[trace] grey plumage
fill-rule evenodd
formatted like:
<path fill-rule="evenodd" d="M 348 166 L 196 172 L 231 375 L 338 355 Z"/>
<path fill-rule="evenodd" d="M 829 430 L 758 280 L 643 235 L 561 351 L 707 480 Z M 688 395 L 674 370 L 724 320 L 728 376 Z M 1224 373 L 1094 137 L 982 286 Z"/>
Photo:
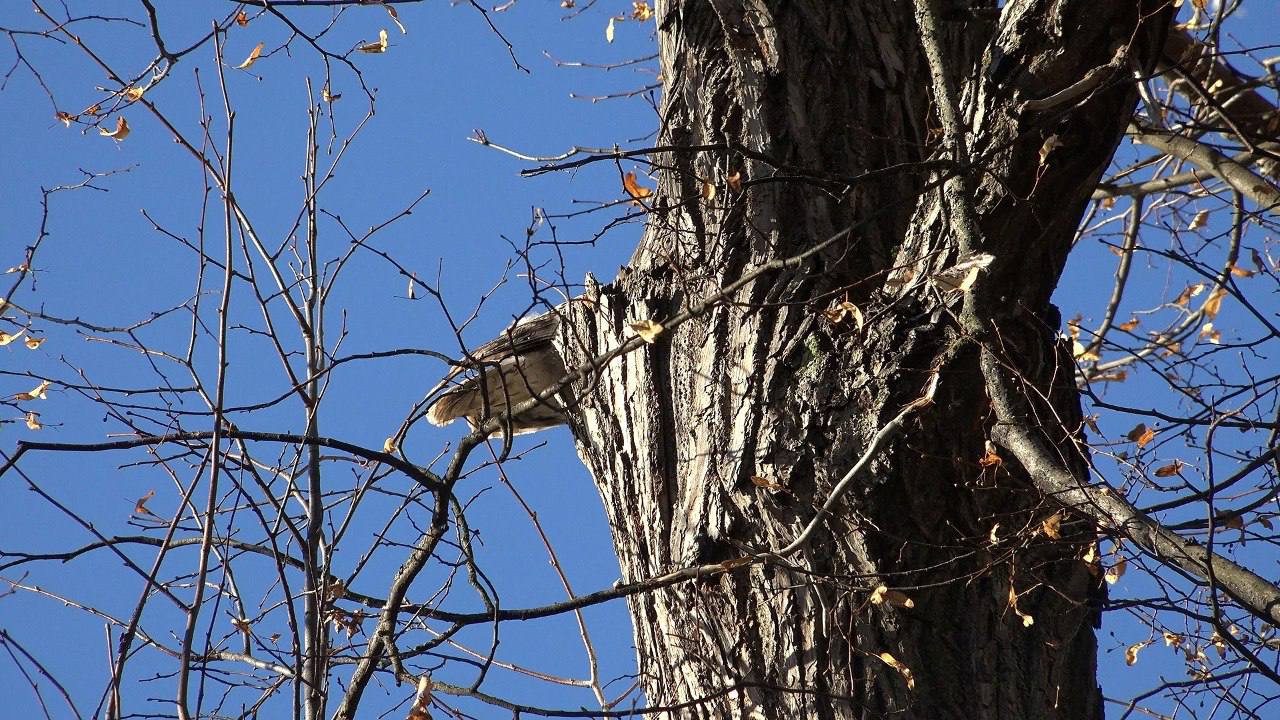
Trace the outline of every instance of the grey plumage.
<path fill-rule="evenodd" d="M 439 396 L 428 409 L 427 418 L 433 425 L 442 426 L 463 417 L 473 429 L 489 419 L 536 396 L 562 378 L 566 371 L 554 341 L 559 329 L 559 317 L 554 311 L 520 320 L 498 337 L 470 352 L 475 362 L 468 367 L 455 367 L 442 382 L 455 385 Z M 550 397 L 510 419 L 513 435 L 532 432 L 567 422 L 559 397 Z"/>

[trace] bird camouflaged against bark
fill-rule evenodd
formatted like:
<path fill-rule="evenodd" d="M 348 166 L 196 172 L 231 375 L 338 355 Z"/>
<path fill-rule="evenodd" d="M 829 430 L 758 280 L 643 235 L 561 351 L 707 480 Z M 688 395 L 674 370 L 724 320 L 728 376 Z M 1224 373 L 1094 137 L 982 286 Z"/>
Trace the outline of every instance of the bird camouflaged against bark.
<path fill-rule="evenodd" d="M 560 326 L 559 307 L 545 313 L 520 319 L 497 338 L 484 344 L 469 354 L 469 360 L 454 368 L 442 381 L 442 385 L 455 385 L 432 402 L 427 413 L 427 420 L 437 426 L 444 426 L 462 417 L 473 430 L 480 428 L 486 420 L 535 397 L 565 376 L 566 368 L 554 342 Z M 493 435 L 503 435 L 508 424 L 512 435 L 529 433 L 566 423 L 567 419 L 560 398 L 551 397 L 516 415 L 494 431 Z"/>

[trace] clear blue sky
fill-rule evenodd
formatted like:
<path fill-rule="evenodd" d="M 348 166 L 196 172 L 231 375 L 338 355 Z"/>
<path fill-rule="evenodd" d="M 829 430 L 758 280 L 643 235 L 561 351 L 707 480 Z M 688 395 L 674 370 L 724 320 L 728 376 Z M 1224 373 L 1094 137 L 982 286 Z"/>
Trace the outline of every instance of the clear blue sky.
<path fill-rule="evenodd" d="M 557 155 L 572 146 L 644 146 L 657 118 L 643 97 L 595 102 L 570 97 L 628 92 L 655 82 L 655 61 L 610 70 L 558 67 L 547 56 L 602 65 L 652 54 L 654 23 L 619 22 L 612 45 L 604 39 L 608 16 L 630 12 L 630 2 L 601 3 L 573 20 L 555 3 L 524 0 L 490 16 L 511 42 L 524 73 L 474 7 L 441 2 L 398 6 L 407 34 L 401 34 L 382 7 L 347 8 L 324 42 L 340 52 L 389 31 L 386 53 L 351 55 L 377 99 L 377 113 L 347 151 L 321 202 L 358 233 L 395 215 L 425 189 L 431 193 L 413 212 L 378 235 L 375 242 L 426 281 L 437 278 L 455 317 L 466 318 L 486 292 L 500 284 L 465 335 L 472 345 L 491 337 L 527 307 L 530 293 L 521 266 L 505 268 L 512 242 L 522 245 L 535 208 L 567 214 L 622 197 L 618 168 L 607 162 L 569 173 L 522 180 L 516 172 L 534 165 L 467 140 L 479 128 L 494 142 L 533 155 Z M 200 168 L 155 119 L 137 105 L 122 111 L 133 131 L 119 143 L 88 126 L 63 127 L 54 111 L 78 112 L 103 98 L 104 75 L 78 49 L 27 34 L 14 37 L 53 95 L 52 101 L 30 71 L 19 62 L 0 91 L 0 267 L 15 265 L 39 231 L 41 188 L 78 183 L 84 171 L 117 173 L 94 181 L 95 188 L 53 194 L 47 236 L 37 258 L 36 285 L 15 296 L 19 304 L 104 325 L 127 325 L 188 301 L 193 293 L 194 254 L 154 228 L 145 213 L 173 234 L 194 239 L 203 190 Z M 228 35 L 224 73 L 236 114 L 235 191 L 263 236 L 280 243 L 298 216 L 308 77 L 318 98 L 325 67 L 299 39 L 282 51 L 288 32 L 272 17 L 259 17 Z M 517 453 L 546 443 L 508 466 L 508 472 L 538 514 L 579 594 L 609 586 L 619 575 L 597 496 L 563 429 L 517 438 Z M 457 356 L 457 343 L 432 299 L 408 299 L 405 280 L 380 258 L 360 252 L 333 293 L 329 333 L 348 332 L 339 355 L 407 347 L 429 348 Z M 149 508 L 168 517 L 180 499 L 174 482 L 156 468 L 122 465 L 142 456 L 30 456 L 22 467 L 43 489 L 80 510 L 104 534 L 135 534 L 134 501 L 154 489 Z M 563 592 L 524 513 L 489 469 L 469 478 L 462 494 L 477 493 L 469 517 L 484 539 L 480 558 L 508 608 L 563 600 Z M 445 368 L 434 359 L 412 358 L 345 366 L 333 376 L 321 433 L 377 448 Z M 0 628 L 7 630 L 70 686 L 83 713 L 91 711 L 106 680 L 103 622 L 28 592 L 0 598 Z M 36 321 L 35 334 L 48 338 L 41 348 L 0 347 L 0 368 L 74 379 L 80 369 L 96 384 L 136 387 L 159 383 L 147 359 L 133 350 L 96 341 L 73 329 Z M 89 535 L 11 476 L 0 479 L 0 548 L 63 551 L 91 540 Z M 101 553 L 66 565 L 33 566 L 26 580 L 124 617 L 138 598 L 139 581 L 114 558 Z M 188 137 L 199 139 L 200 83 L 218 144 L 226 126 L 211 46 L 179 61 L 168 78 L 147 94 Z M 586 663 L 572 616 L 504 626 L 499 659 L 548 672 L 584 678 Z M 123 429 L 75 391 L 59 390 L 39 406 L 45 429 L 33 434 L 19 421 L 0 425 L 0 447 L 10 449 L 19 437 L 87 442 Z M 1102 636 L 1105 690 L 1125 697 L 1153 683 L 1154 666 L 1179 679 L 1184 671 L 1163 649 L 1149 648 L 1139 668 L 1125 668 L 1119 652 L 1148 631 L 1112 613 Z M 579 282 L 588 268 L 607 281 L 632 251 L 641 227 L 633 221 L 614 228 L 592 244 L 535 254 L 553 278 L 562 259 L 568 282 Z M 243 405 L 274 397 L 288 386 L 262 338 L 234 335 L 228 401 Z M 1095 317 L 1105 302 L 1115 259 L 1105 248 L 1090 246 L 1074 257 L 1059 297 L 1065 316 Z M 155 54 L 147 28 L 87 21 L 76 28 L 87 44 L 123 74 L 137 73 Z M 635 671 L 630 626 L 623 602 L 586 610 L 606 680 Z M 170 48 L 183 48 L 234 7 L 230 2 L 160 3 L 160 24 Z M 562 708 L 593 704 L 589 691 L 548 685 L 496 670 L 484 689 L 522 702 Z M 332 126 L 343 139 L 369 108 L 350 72 L 333 62 Z M 0 658 L 0 689 L 14 718 L 37 716 L 31 690 L 6 658 Z M 584 216 L 552 220 L 559 240 L 590 240 L 608 219 L 626 214 L 626 204 Z M 189 321 L 177 314 L 142 331 L 143 341 L 179 354 L 184 351 Z M 433 457 L 464 431 L 419 426 L 405 448 L 419 463 Z M 288 402 L 280 409 L 234 419 L 245 429 L 301 430 L 301 410 Z M 1149 307 L 1184 286 L 1184 276 L 1156 274 L 1135 289 L 1133 307 Z M 0 10 L 0 27 L 44 29 L 45 25 L 22 1 L 10 0 Z M 354 587 L 381 596 L 395 557 L 385 553 Z M 327 9 L 290 10 L 287 15 L 310 32 L 325 27 L 336 14 Z M 340 256 L 348 242 L 335 222 L 322 226 L 321 256 Z M 211 379 L 215 345 L 205 339 L 196 362 Z M 372 500 L 357 526 L 374 532 L 381 500 Z M 340 576 L 356 564 L 359 542 L 334 561 Z M 0 391 L 9 396 L 33 383 L 0 376 Z M 240 321 L 258 322 L 247 296 L 232 311 Z M 487 628 L 460 636 L 479 650 L 487 648 Z M 264 55 L 246 70 L 233 69 L 262 41 Z M 1114 593 L 1148 590 L 1135 572 Z M 210 242 L 219 242 L 217 203 L 210 201 Z M 354 470 L 333 464 L 329 477 L 351 484 Z M 1137 399 L 1158 390 L 1154 383 L 1123 389 Z M 1120 418 L 1104 430 L 1122 435 L 1135 421 Z M 479 608 L 460 590 L 451 610 Z M 134 549 L 130 557 L 149 568 L 151 550 Z M 229 615 L 220 609 L 215 631 L 230 632 Z M 15 62 L 13 48 L 0 45 L 0 65 Z M 450 669 L 446 679 L 468 685 L 469 673 Z M 175 386 L 189 381 L 160 361 Z M 139 7 L 123 3 L 119 12 L 142 19 Z M 169 610 L 155 600 L 158 631 Z M 485 718 L 503 713 L 463 704 Z M 175 573 L 192 553 L 165 566 Z M 243 579 L 258 594 L 271 589 Z"/>

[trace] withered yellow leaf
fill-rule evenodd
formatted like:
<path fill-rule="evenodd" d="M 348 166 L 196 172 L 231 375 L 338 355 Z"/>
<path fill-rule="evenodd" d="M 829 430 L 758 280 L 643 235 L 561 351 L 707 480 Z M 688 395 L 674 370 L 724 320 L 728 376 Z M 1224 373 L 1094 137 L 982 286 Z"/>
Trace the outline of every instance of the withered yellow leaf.
<path fill-rule="evenodd" d="M 1125 659 L 1126 665 L 1131 666 L 1135 665 L 1137 661 L 1139 651 L 1146 647 L 1149 643 L 1149 641 L 1145 641 L 1130 645 L 1125 652 Z"/>
<path fill-rule="evenodd" d="M 131 130 L 124 116 L 117 116 L 117 120 L 115 129 L 110 131 L 104 128 L 99 128 L 99 131 L 102 136 L 118 141 L 122 140 L 130 134 Z"/>
<path fill-rule="evenodd" d="M 1183 640 L 1182 636 L 1165 630 L 1162 634 L 1163 639 L 1167 647 L 1172 647 L 1177 648 L 1182 644 Z"/>
<path fill-rule="evenodd" d="M 1011 582 L 1009 587 L 1008 596 L 1008 605 L 1021 620 L 1024 627 L 1031 627 L 1034 623 L 1034 617 L 1024 612 L 1019 608 L 1018 603 L 1019 596 Z"/>
<path fill-rule="evenodd" d="M 122 93 L 123 97 L 132 102 L 141 99 L 145 91 L 145 88 L 135 87 L 128 87 Z"/>
<path fill-rule="evenodd" d="M 632 18 L 638 21 L 643 22 L 652 18 L 653 14 L 653 10 L 645 0 L 640 0 L 633 3 Z"/>
<path fill-rule="evenodd" d="M 396 442 L 394 437 L 389 437 L 384 441 L 383 452 L 389 454 L 395 453 L 398 449 Z"/>
<path fill-rule="evenodd" d="M 47 389 L 51 383 L 46 380 L 39 383 L 36 387 L 29 391 L 16 394 L 15 399 L 19 401 L 28 401 L 36 399 L 47 400 Z"/>
<path fill-rule="evenodd" d="M 893 668 L 903 677 L 906 682 L 908 689 L 914 689 L 914 681 L 911 670 L 903 663 L 887 652 L 879 653 L 879 658 L 888 665 Z"/>
<path fill-rule="evenodd" d="M 338 100 L 343 96 L 340 93 L 336 94 L 330 92 L 328 85 L 325 85 L 322 89 L 322 100 L 328 103 L 332 103 Z"/>
<path fill-rule="evenodd" d="M 652 196 L 652 190 L 638 184 L 637 177 L 635 172 L 627 172 L 624 176 L 624 189 L 632 198 L 638 200 Z"/>
<path fill-rule="evenodd" d="M 657 338 L 665 329 L 661 323 L 648 319 L 643 319 L 630 324 L 631 329 L 645 342 L 651 344 L 655 342 Z"/>
<path fill-rule="evenodd" d="M 384 29 L 379 30 L 379 41 L 374 43 L 370 43 L 358 46 L 357 49 L 359 52 L 376 54 L 386 52 L 389 43 L 387 31 Z"/>
<path fill-rule="evenodd" d="M 610 17 L 605 32 L 605 38 L 608 43 L 613 43 L 615 35 L 615 23 L 616 17 Z"/>
<path fill-rule="evenodd" d="M 1238 265 L 1233 265 L 1230 271 L 1233 276 L 1243 278 L 1249 278 L 1257 274 L 1255 271 L 1244 268 Z"/>
<path fill-rule="evenodd" d="M 35 430 L 39 430 L 43 427 L 38 418 L 39 414 L 34 412 L 28 412 L 25 417 L 25 423 L 28 429 L 35 431 Z"/>
<path fill-rule="evenodd" d="M 900 591 L 890 589 L 883 585 L 879 585 L 872 593 L 869 599 L 871 603 L 876 605 L 887 604 L 893 607 L 910 608 L 914 608 L 914 601 L 905 594 Z"/>
<path fill-rule="evenodd" d="M 4 346 L 9 344 L 21 337 L 25 334 L 26 329 L 22 329 L 17 332 L 12 334 L 0 331 L 0 346 Z"/>
<path fill-rule="evenodd" d="M 246 59 L 242 63 L 237 66 L 237 69 L 246 69 L 252 66 L 260 57 L 264 46 L 264 42 L 259 42 L 253 49 Z"/>
<path fill-rule="evenodd" d="M 24 341 L 24 343 L 27 349 L 34 350 L 40 347 L 45 342 L 46 338 L 37 338 L 28 336 Z"/>
<path fill-rule="evenodd" d="M 716 186 L 709 181 L 704 181 L 701 193 L 703 200 L 710 201 L 714 199 L 716 195 Z"/>
<path fill-rule="evenodd" d="M 1188 230 L 1196 230 L 1206 225 L 1209 215 L 1209 210 L 1201 210 L 1194 215 L 1187 227 Z"/>

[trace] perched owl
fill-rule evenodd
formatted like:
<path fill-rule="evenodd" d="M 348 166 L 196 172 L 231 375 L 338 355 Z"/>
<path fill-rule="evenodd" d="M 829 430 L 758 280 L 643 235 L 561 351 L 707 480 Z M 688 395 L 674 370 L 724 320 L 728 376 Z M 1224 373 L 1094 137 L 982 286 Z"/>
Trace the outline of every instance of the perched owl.
<path fill-rule="evenodd" d="M 490 418 L 535 396 L 561 379 L 567 372 L 554 342 L 561 321 L 554 311 L 522 319 L 507 329 L 502 335 L 472 351 L 471 355 L 475 362 L 469 367 L 457 367 L 443 381 L 454 386 L 439 396 L 428 409 L 427 418 L 434 425 L 443 426 L 461 417 L 474 429 Z M 559 397 L 550 397 L 511 419 L 512 434 L 530 433 L 567 422 Z"/>

